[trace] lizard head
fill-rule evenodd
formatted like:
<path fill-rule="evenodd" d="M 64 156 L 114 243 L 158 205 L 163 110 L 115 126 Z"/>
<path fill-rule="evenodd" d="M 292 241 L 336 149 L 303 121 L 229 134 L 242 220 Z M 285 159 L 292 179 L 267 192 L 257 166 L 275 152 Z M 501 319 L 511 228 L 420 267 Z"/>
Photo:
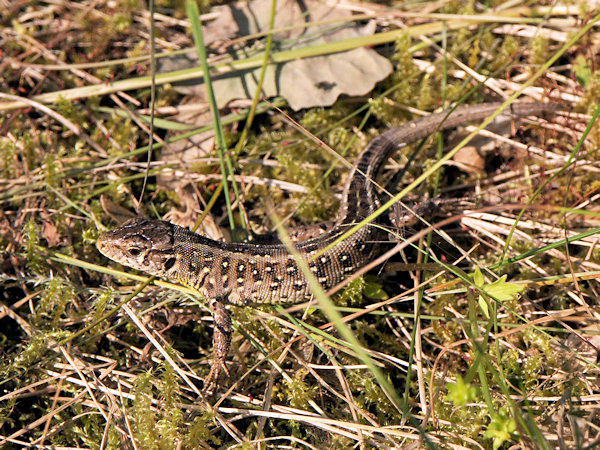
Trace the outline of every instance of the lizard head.
<path fill-rule="evenodd" d="M 174 226 L 170 223 L 156 220 L 150 220 L 142 218 L 135 218 L 125 222 L 122 226 L 99 235 L 96 245 L 99 251 L 107 257 L 121 264 L 153 275 L 164 276 L 176 263 L 173 251 Z"/>

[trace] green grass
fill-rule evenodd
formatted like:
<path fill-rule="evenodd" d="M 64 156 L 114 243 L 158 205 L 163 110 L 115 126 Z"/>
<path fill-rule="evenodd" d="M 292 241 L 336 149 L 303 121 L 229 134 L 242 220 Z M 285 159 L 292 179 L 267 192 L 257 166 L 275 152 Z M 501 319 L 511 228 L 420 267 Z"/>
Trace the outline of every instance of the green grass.
<path fill-rule="evenodd" d="M 188 23 L 184 2 L 158 2 L 155 24 L 159 58 L 175 54 L 178 47 L 200 52 L 202 63 L 215 74 L 372 45 L 395 64 L 394 72 L 363 98 L 341 98 L 331 107 L 291 112 L 282 99 L 255 98 L 246 107 L 222 110 L 199 121 L 183 121 L 175 113 L 200 100 L 183 98 L 169 83 L 203 76 L 201 67 L 156 75 L 157 91 L 152 165 L 141 205 L 136 204 L 145 179 L 151 78 L 146 7 L 140 2 L 120 1 L 86 10 L 81 3 L 31 3 L 1 12 L 0 133 L 0 446 L 146 448 L 275 447 L 399 447 L 405 445 L 504 448 L 522 442 L 531 447 L 589 448 L 597 445 L 598 303 L 600 253 L 595 239 L 600 232 L 598 165 L 600 76 L 594 49 L 598 19 L 583 3 L 567 9 L 525 2 L 486 9 L 462 2 L 393 5 L 390 14 L 402 15 L 405 28 L 365 11 L 354 20 L 378 19 L 377 34 L 301 49 L 260 51 L 268 41 L 265 33 L 243 40 L 248 55 L 233 62 L 202 53 L 197 24 L 186 27 L 166 16 Z M 313 303 L 230 309 L 236 330 L 227 364 L 233 376 L 221 382 L 218 395 L 206 397 L 199 393 L 211 362 L 212 319 L 204 300 L 191 290 L 126 270 L 103 258 L 93 245 L 99 233 L 115 224 L 127 210 L 159 218 L 178 209 L 186 227 L 203 218 L 201 232 L 216 238 L 249 225 L 256 231 L 272 230 L 280 219 L 286 227 L 332 219 L 348 168 L 362 147 L 380 132 L 430 111 L 459 102 L 524 99 L 533 94 L 565 104 L 573 112 L 541 123 L 523 125 L 511 139 L 526 145 L 529 151 L 493 150 L 483 171 L 475 174 L 460 170 L 450 157 L 469 143 L 446 133 L 400 153 L 380 181 L 391 194 L 385 206 L 426 196 L 465 197 L 479 216 L 446 215 L 444 226 L 402 231 L 399 245 L 366 275 L 352 279 L 334 295 L 316 289 Z M 220 150 L 187 163 L 159 159 L 165 147 L 217 128 Z M 191 190 L 176 190 L 163 179 L 171 173 L 194 184 Z M 500 31 L 511 24 L 533 33 L 520 36 Z"/>

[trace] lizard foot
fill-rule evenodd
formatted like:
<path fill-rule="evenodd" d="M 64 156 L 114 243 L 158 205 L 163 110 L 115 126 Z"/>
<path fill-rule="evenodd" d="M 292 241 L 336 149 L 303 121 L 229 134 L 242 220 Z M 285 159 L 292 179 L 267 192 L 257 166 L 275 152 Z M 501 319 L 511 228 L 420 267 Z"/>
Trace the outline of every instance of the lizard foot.
<path fill-rule="evenodd" d="M 226 360 L 216 357 L 213 359 L 213 363 L 209 372 L 207 376 L 204 381 L 204 386 L 202 392 L 206 394 L 215 392 L 218 385 L 219 377 L 223 372 L 229 379 L 230 373 L 224 361 Z M 213 390 L 212 388 L 216 388 Z"/>

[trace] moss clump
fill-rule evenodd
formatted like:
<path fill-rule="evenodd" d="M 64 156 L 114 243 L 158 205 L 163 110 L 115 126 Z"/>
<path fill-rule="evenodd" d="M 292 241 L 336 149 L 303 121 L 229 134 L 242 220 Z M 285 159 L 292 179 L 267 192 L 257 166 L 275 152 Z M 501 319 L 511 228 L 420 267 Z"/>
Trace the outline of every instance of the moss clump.
<path fill-rule="evenodd" d="M 29 220 L 26 225 L 24 231 L 24 236 L 27 265 L 34 273 L 41 274 L 45 273 L 45 262 L 40 250 L 40 246 L 39 229 L 37 224 L 33 220 Z"/>
<path fill-rule="evenodd" d="M 277 155 L 278 162 L 281 163 L 281 168 L 275 171 L 278 179 L 282 178 L 288 181 L 302 186 L 306 186 L 311 191 L 311 195 L 307 196 L 299 201 L 294 202 L 295 215 L 304 223 L 313 223 L 330 218 L 330 212 L 336 209 L 337 202 L 334 197 L 328 182 L 322 179 L 323 172 L 316 168 L 309 168 L 306 160 L 312 160 L 313 163 L 322 164 L 324 160 L 319 156 L 320 150 L 313 148 L 307 152 L 297 149 L 288 147 L 280 150 Z"/>
<path fill-rule="evenodd" d="M 19 376 L 30 370 L 47 353 L 49 349 L 56 345 L 57 342 L 67 337 L 67 333 L 63 332 L 50 332 L 46 333 L 38 333 L 28 338 L 21 344 L 10 354 L 6 354 L 2 365 L 0 365 L 0 379 L 6 380 L 14 376 Z"/>
<path fill-rule="evenodd" d="M 74 290 L 71 284 L 58 278 L 54 278 L 45 284 L 45 286 L 41 293 L 35 312 L 32 318 L 33 323 L 39 327 L 56 331 L 63 329 L 61 319 L 63 319 L 67 305 L 71 302 L 75 294 Z"/>
<path fill-rule="evenodd" d="M 124 151 L 132 150 L 132 143 L 138 142 L 140 135 L 140 131 L 137 127 L 133 126 L 132 122 L 130 118 L 125 118 L 115 113 L 103 118 L 99 126 L 94 129 L 93 139 L 98 142 L 105 142 L 104 146 L 110 156 L 117 156 L 123 154 Z M 106 139 L 107 133 L 110 137 L 109 141 Z"/>
<path fill-rule="evenodd" d="M 156 411 L 153 407 L 152 400 L 153 396 L 151 379 L 152 380 L 154 376 L 150 371 L 139 376 L 136 380 L 134 394 L 135 395 L 131 412 L 132 425 L 134 434 L 137 442 L 144 448 L 153 449 L 159 448 L 160 434 L 156 426 Z"/>
<path fill-rule="evenodd" d="M 245 195 L 245 204 L 254 204 L 253 215 L 269 229 L 271 224 L 264 208 L 264 199 L 269 198 L 270 203 L 277 205 L 277 214 L 281 217 L 292 216 L 302 223 L 311 223 L 331 219 L 338 203 L 331 186 L 337 183 L 339 171 L 342 167 L 335 157 L 309 139 L 295 137 L 291 132 L 265 131 L 258 137 L 250 137 L 248 146 L 249 150 L 248 157 L 256 159 L 269 155 L 277 160 L 278 164 L 269 166 L 259 165 L 254 172 L 245 165 L 244 170 L 261 177 L 294 183 L 305 187 L 307 191 L 301 193 L 289 192 L 284 189 L 257 184 Z M 348 115 L 348 107 L 339 106 L 331 109 L 315 108 L 306 112 L 302 119 L 302 125 L 332 148 L 351 159 L 361 149 L 364 142 L 348 129 L 352 125 L 339 123 Z M 331 168 L 334 164 L 338 167 L 331 173 Z"/>
<path fill-rule="evenodd" d="M 391 403 L 375 379 L 370 374 L 363 370 L 353 370 L 346 373 L 346 378 L 352 391 L 354 396 L 354 400 L 359 407 L 368 410 L 377 416 L 378 422 L 383 425 L 386 424 L 399 423 L 401 419 L 398 411 Z M 356 361 L 345 361 L 345 358 L 341 358 L 343 363 L 356 363 Z"/>
<path fill-rule="evenodd" d="M 189 424 L 187 433 L 184 438 L 184 443 L 183 448 L 197 448 L 202 443 L 212 443 L 215 448 L 221 446 L 222 442 L 218 435 L 212 431 L 210 427 L 213 423 L 214 419 L 214 414 L 211 412 L 204 412 L 193 418 Z"/>
<path fill-rule="evenodd" d="M 18 152 L 15 143 L 6 138 L 0 137 L 0 170 L 4 179 L 10 179 L 14 176 L 16 176 L 16 169 L 15 165 L 17 160 L 17 156 Z"/>
<path fill-rule="evenodd" d="M 489 63 L 488 69 L 489 73 L 493 73 L 502 70 L 513 63 L 515 59 L 515 56 L 521 52 L 521 47 L 519 41 L 510 35 L 505 37 L 495 55 L 494 59 Z"/>
<path fill-rule="evenodd" d="M 530 42 L 531 54 L 530 65 L 532 66 L 532 70 L 536 70 L 548 60 L 549 54 L 549 44 L 548 39 L 541 34 L 539 34 Z"/>
<path fill-rule="evenodd" d="M 318 386 L 312 383 L 312 377 L 308 378 L 311 382 L 307 383 L 306 379 L 308 375 L 308 371 L 305 369 L 300 369 L 296 371 L 291 379 L 286 379 L 282 381 L 278 394 L 279 399 L 294 408 L 306 409 L 309 408 L 310 401 L 314 398 L 318 391 Z"/>
<path fill-rule="evenodd" d="M 365 277 L 358 277 L 351 281 L 335 299 L 335 304 L 342 306 L 352 306 L 360 304 L 363 302 L 363 290 L 366 284 L 364 278 Z"/>
<path fill-rule="evenodd" d="M 165 363 L 162 368 L 162 372 L 157 376 L 151 371 L 141 375 L 135 380 L 134 397 L 131 413 L 132 427 L 136 441 L 144 449 L 170 449 L 179 445 L 183 442 L 190 442 L 198 436 L 206 436 L 202 426 L 206 424 L 200 420 L 196 421 L 195 425 L 192 430 L 184 426 L 184 418 L 180 405 L 182 400 L 179 394 L 178 376 L 170 365 Z M 156 388 L 161 399 L 159 404 L 152 402 L 157 395 Z"/>
<path fill-rule="evenodd" d="M 412 39 L 406 32 L 399 36 L 395 43 L 394 53 L 391 58 L 396 63 L 396 69 L 385 82 L 387 87 L 393 87 L 394 89 L 391 95 L 392 100 L 400 104 L 413 105 L 416 97 L 416 93 L 414 87 L 416 83 L 420 83 L 421 73 L 414 63 L 410 49 L 413 44 Z M 396 108 L 395 114 L 398 113 Z"/>

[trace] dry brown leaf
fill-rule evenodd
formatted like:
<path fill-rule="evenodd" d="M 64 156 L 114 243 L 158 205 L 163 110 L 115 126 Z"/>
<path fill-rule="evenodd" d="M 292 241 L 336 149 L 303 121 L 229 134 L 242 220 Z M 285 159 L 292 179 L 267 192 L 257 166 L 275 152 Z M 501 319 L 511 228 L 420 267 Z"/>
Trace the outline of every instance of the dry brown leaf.
<path fill-rule="evenodd" d="M 44 220 L 42 228 L 42 236 L 47 242 L 50 248 L 58 246 L 61 242 L 62 238 L 56 226 L 53 222 L 48 220 Z"/>
<path fill-rule="evenodd" d="M 485 165 L 485 160 L 479 153 L 475 146 L 465 146 L 457 152 L 455 156 L 453 157 L 453 161 L 463 170 L 470 173 L 479 174 L 483 173 Z"/>
<path fill-rule="evenodd" d="M 332 105 L 341 94 L 353 96 L 363 95 L 369 92 L 377 82 L 385 78 L 392 70 L 392 64 L 372 49 L 360 48 L 328 55 L 305 58 L 280 64 L 268 65 L 262 92 L 266 97 L 283 96 L 294 110 L 311 107 Z M 352 12 L 315 0 L 303 1 L 288 0 L 278 3 L 274 28 L 279 29 L 296 25 L 309 25 L 274 34 L 274 52 L 312 46 L 373 34 L 376 26 L 371 22 L 364 26 L 352 23 L 343 24 L 343 20 L 333 23 L 318 23 L 339 19 L 349 19 Z M 238 3 L 213 8 L 219 15 L 214 21 L 206 25 L 204 33 L 207 44 L 220 42 L 236 37 L 267 31 L 270 17 L 271 0 L 255 0 L 248 3 Z M 232 100 L 254 97 L 261 68 L 252 70 L 238 71 L 214 79 L 213 83 L 219 107 L 223 107 Z M 196 58 L 178 57 L 162 62 L 161 71 L 177 70 L 198 65 Z M 183 93 L 203 96 L 204 85 L 191 82 L 185 86 L 179 84 L 178 89 Z M 246 57 L 247 52 L 241 52 L 239 57 Z"/>

